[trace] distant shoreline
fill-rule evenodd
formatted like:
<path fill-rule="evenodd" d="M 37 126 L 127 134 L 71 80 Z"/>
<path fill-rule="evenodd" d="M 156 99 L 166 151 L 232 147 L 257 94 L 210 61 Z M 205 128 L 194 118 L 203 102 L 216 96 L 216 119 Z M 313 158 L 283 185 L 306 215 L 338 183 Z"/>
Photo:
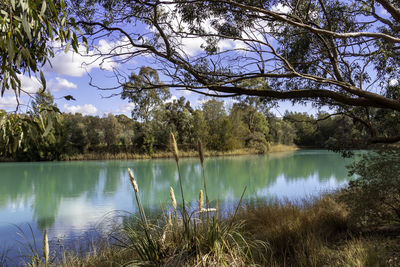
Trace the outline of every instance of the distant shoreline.
<path fill-rule="evenodd" d="M 90 153 L 80 154 L 68 157 L 64 161 L 91 160 L 123 160 L 146 159 L 162 159 L 173 158 L 172 152 L 168 151 L 162 151 L 160 152 L 156 152 L 152 155 L 146 154 L 122 153 L 118 153 L 114 154 L 110 153 Z M 267 153 L 261 153 L 255 149 L 242 149 L 227 151 L 205 151 L 203 156 L 207 157 L 236 156 L 247 155 L 256 155 L 272 153 L 279 152 L 284 152 L 295 151 L 299 149 L 296 145 L 272 145 L 270 149 Z M 198 151 L 194 150 L 188 151 L 179 151 L 179 156 L 182 158 L 190 158 L 199 156 Z"/>
<path fill-rule="evenodd" d="M 81 154 L 70 156 L 65 157 L 65 159 L 59 161 L 74 161 L 107 160 L 124 160 L 147 159 L 154 159 L 173 158 L 172 152 L 167 151 L 163 151 L 161 152 L 156 152 L 152 155 L 146 154 L 124 153 L 89 153 Z M 294 145 L 285 145 L 279 144 L 277 145 L 271 145 L 270 150 L 266 153 L 261 153 L 255 149 L 242 149 L 227 151 L 205 151 L 204 156 L 207 157 L 234 156 L 247 155 L 254 155 L 274 153 L 279 152 L 284 152 L 295 151 L 301 148 Z M 179 157 L 184 158 L 198 157 L 198 151 L 192 150 L 190 151 L 179 151 Z M 6 159 L 2 158 L 0 162 L 19 162 L 10 159 Z"/>

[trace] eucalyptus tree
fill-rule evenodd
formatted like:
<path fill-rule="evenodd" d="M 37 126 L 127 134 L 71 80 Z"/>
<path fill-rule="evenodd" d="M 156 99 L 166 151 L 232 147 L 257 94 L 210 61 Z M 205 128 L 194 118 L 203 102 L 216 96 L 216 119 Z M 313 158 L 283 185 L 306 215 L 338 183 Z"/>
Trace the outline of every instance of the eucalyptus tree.
<path fill-rule="evenodd" d="M 206 145 L 209 149 L 216 150 L 230 150 L 240 148 L 241 146 L 239 138 L 234 133 L 234 129 L 231 121 L 226 113 L 223 101 L 219 101 L 215 99 L 211 99 L 202 104 L 202 109 L 204 117 L 205 124 L 207 128 L 208 135 L 207 136 Z"/>
<path fill-rule="evenodd" d="M 369 143 L 392 143 L 400 140 L 400 135 L 394 130 L 386 130 L 394 125 L 386 125 L 383 132 L 378 121 L 373 122 L 372 118 L 377 113 L 398 119 L 400 110 L 399 89 L 399 56 L 400 2 L 387 0 L 268 0 L 257 1 L 217 0 L 175 0 L 170 1 L 150 0 L 146 1 L 138 0 L 69 0 L 79 19 L 78 24 L 84 28 L 93 40 L 105 34 L 122 41 L 119 50 L 114 47 L 109 54 L 121 62 L 140 55 L 151 58 L 155 68 L 162 72 L 163 85 L 171 88 L 184 89 L 210 96 L 235 96 L 246 95 L 266 98 L 270 100 L 289 99 L 296 102 L 312 101 L 315 106 L 330 106 L 338 113 L 348 115 L 365 128 L 369 135 Z M 244 81 L 250 81 L 256 79 L 264 81 L 258 88 L 242 87 Z M 161 81 L 148 83 L 147 89 L 160 87 Z"/>
<path fill-rule="evenodd" d="M 260 112 L 258 107 L 260 102 L 258 98 L 254 98 L 246 97 L 245 99 L 237 103 L 233 104 L 230 114 L 231 121 L 233 125 L 234 129 L 236 129 L 236 135 L 241 135 L 245 143 L 246 147 L 254 148 L 262 152 L 266 152 L 269 146 L 268 143 L 267 138 L 269 138 L 269 128 L 267 118 Z"/>
<path fill-rule="evenodd" d="M 164 103 L 170 96 L 169 89 L 162 84 L 160 82 L 157 70 L 150 67 L 142 67 L 137 75 L 133 72 L 129 78 L 129 82 L 123 83 L 123 90 L 121 96 L 122 99 L 128 99 L 130 102 L 135 104 L 135 105 L 132 111 L 132 118 L 137 119 L 143 120 L 146 124 L 152 119 L 155 109 Z M 152 87 L 151 84 L 158 84 L 158 87 Z"/>

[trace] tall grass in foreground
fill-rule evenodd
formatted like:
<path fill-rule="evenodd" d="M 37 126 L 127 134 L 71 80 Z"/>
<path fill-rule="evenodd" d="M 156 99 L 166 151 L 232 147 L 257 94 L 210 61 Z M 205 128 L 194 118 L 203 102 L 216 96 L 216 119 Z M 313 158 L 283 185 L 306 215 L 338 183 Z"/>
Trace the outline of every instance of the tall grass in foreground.
<path fill-rule="evenodd" d="M 125 219 L 122 232 L 115 233 L 119 243 L 96 242 L 91 252 L 80 255 L 66 249 L 58 261 L 54 262 L 54 252 L 50 252 L 52 256 L 48 266 L 76 267 L 141 266 L 152 266 L 156 265 L 169 266 L 252 266 L 334 266 L 338 267 L 349 266 L 359 267 L 370 266 L 400 266 L 400 245 L 398 237 L 375 234 L 361 235 L 349 227 L 348 210 L 344 205 L 336 200 L 334 195 L 325 195 L 317 198 L 310 198 L 300 201 L 276 201 L 248 204 L 238 211 L 233 223 L 230 227 L 232 217 L 217 218 L 215 212 L 210 212 L 210 223 L 207 225 L 206 213 L 193 212 L 190 228 L 191 239 L 187 242 L 180 214 L 176 219 L 172 211 L 156 219 L 146 217 L 147 224 L 143 224 L 140 216 L 135 220 Z M 44 260 L 27 266 L 45 266 Z M 149 233 L 149 240 L 146 235 L 145 230 Z"/>
<path fill-rule="evenodd" d="M 207 192 L 206 179 L 204 172 L 204 156 L 201 142 L 198 143 L 200 161 L 202 168 L 204 188 L 199 190 L 198 209 L 192 210 L 186 205 L 179 163 L 179 152 L 174 135 L 171 132 L 171 149 L 177 166 L 180 191 L 182 201 L 179 211 L 174 189 L 170 187 L 170 194 L 173 210 L 173 218 L 170 210 L 159 219 L 152 223 L 148 222 L 138 194 L 138 185 L 131 171 L 128 170 L 138 206 L 140 217 L 139 221 L 131 220 L 124 223 L 122 237 L 118 240 L 123 247 L 134 251 L 139 257 L 142 262 L 149 264 L 182 265 L 183 263 L 187 265 L 197 264 L 208 265 L 227 265 L 231 264 L 240 265 L 251 264 L 251 246 L 241 234 L 242 223 L 235 220 L 235 215 L 229 220 L 220 220 L 217 208 L 211 208 Z M 203 205 L 204 200 L 203 189 L 206 197 L 206 209 Z M 237 212 L 245 191 L 244 191 L 235 212 Z"/>

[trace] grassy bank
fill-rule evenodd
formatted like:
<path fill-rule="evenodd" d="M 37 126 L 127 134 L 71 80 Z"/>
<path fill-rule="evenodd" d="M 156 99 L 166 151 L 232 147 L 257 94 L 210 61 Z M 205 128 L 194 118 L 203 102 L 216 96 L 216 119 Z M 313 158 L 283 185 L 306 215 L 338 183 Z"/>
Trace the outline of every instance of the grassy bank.
<path fill-rule="evenodd" d="M 155 153 L 151 155 L 147 154 L 123 153 L 88 153 L 75 155 L 66 157 L 65 160 L 72 160 L 70 161 L 79 160 L 118 160 L 141 159 L 146 159 L 169 158 L 173 158 L 173 154 L 168 151 L 155 152 Z M 205 151 L 204 154 L 205 157 L 232 156 L 247 155 L 251 155 L 260 154 L 259 150 L 253 149 L 236 149 L 238 150 L 224 151 Z M 285 145 L 279 144 L 277 145 L 271 145 L 270 149 L 268 153 L 294 151 L 298 149 L 298 147 L 294 145 Z M 180 151 L 180 158 L 193 157 L 198 157 L 198 151 L 192 150 L 190 151 Z"/>
<path fill-rule="evenodd" d="M 47 266 L 63 266 L 67 267 L 80 266 L 202 266 L 348 266 L 400 266 L 400 231 L 396 230 L 386 230 L 380 229 L 366 231 L 353 225 L 349 215 L 352 209 L 337 199 L 337 194 L 294 202 L 286 201 L 275 201 L 264 203 L 243 204 L 236 214 L 216 217 L 215 212 L 205 213 L 193 215 L 189 231 L 189 240 L 185 235 L 184 222 L 177 217 L 168 218 L 167 213 L 157 218 L 146 219 L 148 233 L 154 244 L 149 243 L 140 219 L 126 218 L 120 229 L 115 232 L 109 240 L 113 241 L 113 245 L 104 240 L 97 243 L 91 253 L 82 256 L 68 251 L 63 252 L 57 263 L 51 263 Z M 145 256 L 141 255 L 134 244 L 140 244 Z"/>
<path fill-rule="evenodd" d="M 89 152 L 84 154 L 68 155 L 63 156 L 63 160 L 68 161 L 98 160 L 125 160 L 148 159 L 173 158 L 173 154 L 168 151 L 159 151 L 152 154 L 128 153 L 111 153 L 105 152 L 101 153 L 97 152 L 95 153 Z M 254 155 L 261 154 L 259 150 L 246 148 L 247 149 L 241 149 L 226 151 L 205 151 L 204 156 L 207 157 L 232 156 L 249 155 Z M 299 149 L 296 145 L 286 145 L 278 144 L 276 145 L 272 145 L 267 153 L 283 152 L 287 152 L 294 151 Z M 180 158 L 194 157 L 198 157 L 198 152 L 194 150 L 188 151 L 180 151 Z M 15 162 L 15 159 L 7 158 L 0 158 L 0 162 Z"/>

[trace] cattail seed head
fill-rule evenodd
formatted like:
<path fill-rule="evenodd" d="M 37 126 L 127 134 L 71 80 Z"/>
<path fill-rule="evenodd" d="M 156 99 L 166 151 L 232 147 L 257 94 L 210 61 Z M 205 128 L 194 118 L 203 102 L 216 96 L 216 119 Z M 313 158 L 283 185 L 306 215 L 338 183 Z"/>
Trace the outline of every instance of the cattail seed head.
<path fill-rule="evenodd" d="M 204 167 L 204 156 L 202 144 L 200 140 L 198 140 L 198 149 L 201 165 L 203 169 Z"/>
<path fill-rule="evenodd" d="M 219 210 L 219 201 L 217 198 L 216 206 L 215 210 L 216 208 L 216 218 L 218 218 Z"/>
<path fill-rule="evenodd" d="M 172 151 L 176 161 L 177 162 L 179 161 L 179 157 L 178 152 L 177 143 L 173 133 L 172 132 L 170 133 L 171 145 Z"/>
<path fill-rule="evenodd" d="M 203 192 L 204 191 L 200 190 L 199 195 L 198 206 L 199 204 L 199 211 L 202 211 L 203 209 Z"/>
<path fill-rule="evenodd" d="M 168 212 L 168 222 L 169 226 L 172 226 L 172 217 L 171 212 Z"/>
<path fill-rule="evenodd" d="M 173 188 L 171 186 L 170 189 L 170 195 L 173 207 L 174 207 L 175 215 L 177 212 L 177 204 Z"/>
<path fill-rule="evenodd" d="M 135 178 L 134 177 L 132 172 L 130 168 L 128 168 L 128 170 L 130 181 L 132 185 L 132 186 L 136 193 L 138 192 L 138 186 Z"/>
<path fill-rule="evenodd" d="M 49 257 L 49 250 L 48 237 L 46 229 L 44 232 L 43 239 L 43 249 L 42 247 L 43 252 L 43 256 L 45 260 L 46 264 L 47 264 Z"/>

